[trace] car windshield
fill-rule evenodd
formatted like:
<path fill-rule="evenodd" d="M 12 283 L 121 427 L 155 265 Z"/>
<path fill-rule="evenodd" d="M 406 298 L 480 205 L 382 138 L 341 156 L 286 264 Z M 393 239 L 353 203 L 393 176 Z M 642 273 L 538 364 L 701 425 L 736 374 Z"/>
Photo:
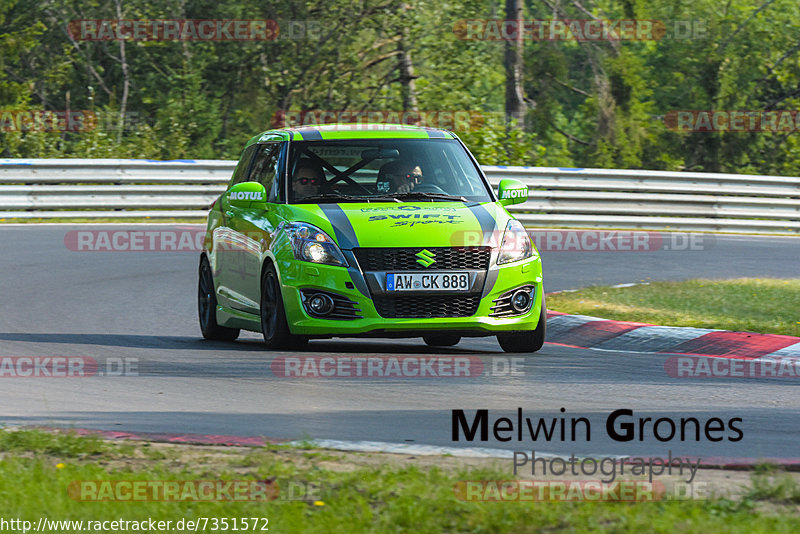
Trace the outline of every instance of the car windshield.
<path fill-rule="evenodd" d="M 429 201 L 463 201 L 484 202 L 492 200 L 489 190 L 469 155 L 458 141 L 453 139 L 370 139 L 366 140 L 293 141 L 289 162 L 289 203 L 363 202 L 380 201 L 384 202 Z"/>

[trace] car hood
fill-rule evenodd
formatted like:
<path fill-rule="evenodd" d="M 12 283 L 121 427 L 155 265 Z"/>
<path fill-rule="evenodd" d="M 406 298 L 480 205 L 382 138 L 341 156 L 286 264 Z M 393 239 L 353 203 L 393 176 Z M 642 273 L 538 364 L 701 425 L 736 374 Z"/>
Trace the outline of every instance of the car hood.
<path fill-rule="evenodd" d="M 501 232 L 505 229 L 509 216 L 503 208 L 492 202 L 481 203 L 471 202 L 423 202 L 419 203 L 351 203 L 308 205 L 293 205 L 292 219 L 311 223 L 326 231 L 343 250 L 359 247 L 419 247 L 474 246 L 497 243 Z"/>

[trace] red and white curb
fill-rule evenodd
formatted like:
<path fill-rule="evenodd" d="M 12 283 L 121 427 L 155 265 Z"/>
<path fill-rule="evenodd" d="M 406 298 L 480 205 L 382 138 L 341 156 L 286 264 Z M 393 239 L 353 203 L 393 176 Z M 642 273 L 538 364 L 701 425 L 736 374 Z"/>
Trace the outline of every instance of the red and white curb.
<path fill-rule="evenodd" d="M 800 337 L 684 327 L 670 327 L 641 323 L 617 321 L 582 315 L 571 315 L 547 310 L 547 331 L 546 342 L 581 348 L 626 352 L 659 353 L 724 358 L 748 359 L 800 358 Z"/>

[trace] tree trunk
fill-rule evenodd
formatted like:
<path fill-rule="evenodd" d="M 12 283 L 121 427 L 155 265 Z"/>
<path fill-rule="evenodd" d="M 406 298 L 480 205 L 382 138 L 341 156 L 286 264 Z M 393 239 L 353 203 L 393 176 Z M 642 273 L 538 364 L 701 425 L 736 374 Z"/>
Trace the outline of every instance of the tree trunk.
<path fill-rule="evenodd" d="M 408 29 L 404 27 L 402 37 L 398 43 L 399 70 L 400 72 L 399 78 L 402 88 L 403 111 L 419 112 L 415 86 L 415 78 L 411 54 L 407 47 L 408 35 Z"/>
<path fill-rule="evenodd" d="M 505 52 L 506 89 L 505 108 L 507 121 L 515 120 L 521 125 L 524 120 L 526 108 L 522 86 L 523 66 L 523 37 L 521 29 L 523 14 L 523 5 L 521 0 L 506 0 L 506 20 L 520 21 L 517 24 L 516 39 L 506 41 Z"/>
<path fill-rule="evenodd" d="M 126 41 L 123 39 L 119 41 L 120 63 L 123 75 L 123 88 L 119 114 L 117 137 L 117 143 L 121 143 L 126 122 L 127 102 L 129 96 L 130 76 L 126 54 Z M 118 20 L 122 20 L 122 0 L 116 0 L 115 4 L 116 8 L 116 13 Z"/>

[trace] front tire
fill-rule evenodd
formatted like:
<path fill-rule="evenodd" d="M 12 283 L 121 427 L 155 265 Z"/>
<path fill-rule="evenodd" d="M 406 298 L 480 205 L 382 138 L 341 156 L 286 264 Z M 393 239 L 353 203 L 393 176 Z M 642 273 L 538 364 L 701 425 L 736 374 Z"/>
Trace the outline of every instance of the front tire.
<path fill-rule="evenodd" d="M 546 309 L 545 300 L 543 296 L 539 321 L 535 330 L 505 334 L 498 334 L 497 338 L 501 347 L 505 352 L 518 353 L 532 353 L 537 351 L 542 348 L 545 339 L 546 331 Z"/>
<path fill-rule="evenodd" d="M 274 266 L 270 263 L 266 266 L 262 276 L 261 293 L 261 325 L 265 344 L 271 349 L 300 348 L 304 347 L 308 342 L 307 338 L 291 334 L 286 317 L 283 300 L 280 290 L 280 282 Z"/>
<path fill-rule="evenodd" d="M 239 329 L 224 327 L 217 324 L 216 315 L 217 299 L 210 264 L 207 257 L 203 255 L 200 262 L 199 270 L 198 293 L 198 312 L 201 331 L 204 338 L 210 340 L 216 340 L 231 341 L 236 339 L 240 333 Z"/>

